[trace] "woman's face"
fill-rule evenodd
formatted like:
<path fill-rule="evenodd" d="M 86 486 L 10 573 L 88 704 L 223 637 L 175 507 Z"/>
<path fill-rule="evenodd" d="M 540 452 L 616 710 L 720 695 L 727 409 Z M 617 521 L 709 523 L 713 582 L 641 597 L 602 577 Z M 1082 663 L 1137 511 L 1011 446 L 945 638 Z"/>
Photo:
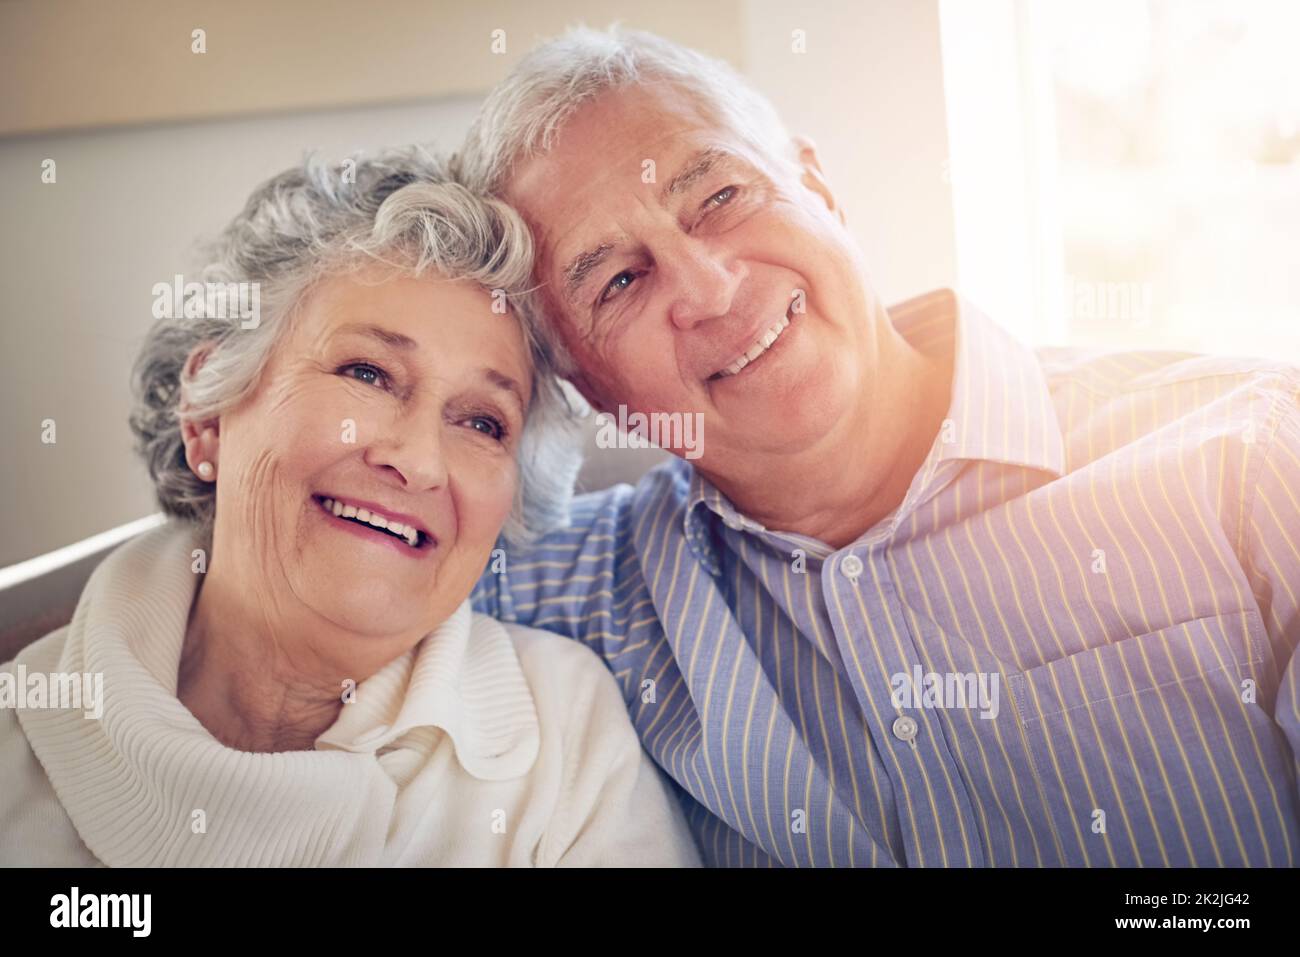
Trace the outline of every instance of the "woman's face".
<path fill-rule="evenodd" d="M 220 418 L 214 557 L 232 575 L 273 621 L 312 621 L 312 612 L 346 632 L 379 637 L 419 636 L 443 620 L 465 600 L 483 569 L 516 496 L 516 452 L 532 387 L 528 349 L 516 318 L 493 311 L 491 297 L 474 283 L 363 272 L 322 281 L 306 299 L 250 398 Z"/>

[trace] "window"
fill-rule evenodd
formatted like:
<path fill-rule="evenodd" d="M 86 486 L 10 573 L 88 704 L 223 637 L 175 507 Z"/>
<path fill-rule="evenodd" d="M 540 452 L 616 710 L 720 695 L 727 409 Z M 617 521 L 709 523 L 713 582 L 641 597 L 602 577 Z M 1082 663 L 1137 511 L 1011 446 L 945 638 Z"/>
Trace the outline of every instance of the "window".
<path fill-rule="evenodd" d="M 1028 340 L 1110 348 L 1164 348 L 1270 356 L 1300 362 L 1300 61 L 1293 49 L 1300 32 L 1300 3 L 1178 0 L 1069 0 L 991 3 L 1002 15 L 981 19 L 986 5 L 947 0 L 941 4 L 959 280 L 992 313 L 1006 307 L 1011 327 Z M 980 248 L 1001 234 L 1002 249 Z M 1001 64 L 987 51 L 1002 46 Z M 1000 132 L 1003 143 L 979 142 Z M 981 181 L 994 187 L 979 195 Z"/>

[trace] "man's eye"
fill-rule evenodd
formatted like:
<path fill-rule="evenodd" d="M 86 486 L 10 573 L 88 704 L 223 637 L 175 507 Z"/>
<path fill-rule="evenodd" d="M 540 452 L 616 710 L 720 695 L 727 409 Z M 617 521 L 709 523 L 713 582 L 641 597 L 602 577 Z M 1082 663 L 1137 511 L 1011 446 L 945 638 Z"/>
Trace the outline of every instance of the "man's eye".
<path fill-rule="evenodd" d="M 706 211 L 710 211 L 714 209 L 727 204 L 733 199 L 738 190 L 735 186 L 729 186 L 712 195 L 705 203 L 704 206 Z"/>
<path fill-rule="evenodd" d="M 607 285 L 603 291 L 599 301 L 602 304 L 619 295 L 635 281 L 637 276 L 629 271 L 623 271 L 616 275 Z"/>
<path fill-rule="evenodd" d="M 339 371 L 367 384 L 383 387 L 388 383 L 388 375 L 381 369 L 368 363 L 353 363 L 341 367 Z"/>
<path fill-rule="evenodd" d="M 478 415 L 472 417 L 468 420 L 474 430 L 479 431 L 499 442 L 503 442 L 507 434 L 507 427 L 495 417 L 487 415 Z"/>

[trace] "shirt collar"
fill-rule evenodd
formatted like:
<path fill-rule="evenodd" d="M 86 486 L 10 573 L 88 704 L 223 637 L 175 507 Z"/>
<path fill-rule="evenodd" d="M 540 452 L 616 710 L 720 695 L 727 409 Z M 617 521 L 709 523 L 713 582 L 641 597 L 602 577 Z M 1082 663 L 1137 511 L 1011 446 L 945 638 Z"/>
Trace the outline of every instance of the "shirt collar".
<path fill-rule="evenodd" d="M 1036 355 L 972 304 L 945 287 L 891 306 L 887 311 L 899 334 L 926 355 L 953 356 L 952 392 L 947 416 L 894 519 L 906 514 L 936 491 L 936 483 L 953 472 L 942 463 L 960 460 L 994 462 L 1041 470 L 1060 476 L 1064 467 L 1064 444 L 1054 404 Z M 700 507 L 708 510 L 737 532 L 763 533 L 767 529 L 738 512 L 728 498 L 697 470 L 692 467 L 684 520 L 686 536 L 694 555 L 715 575 L 719 573 Z"/>
<path fill-rule="evenodd" d="M 889 314 L 900 335 L 925 354 L 950 354 L 954 355 L 952 391 L 948 414 L 931 453 L 939 460 L 958 459 L 995 462 L 1037 469 L 1060 475 L 1064 467 L 1064 446 L 1057 413 L 1039 361 L 1032 351 L 968 301 L 948 289 L 938 289 L 890 307 Z"/>

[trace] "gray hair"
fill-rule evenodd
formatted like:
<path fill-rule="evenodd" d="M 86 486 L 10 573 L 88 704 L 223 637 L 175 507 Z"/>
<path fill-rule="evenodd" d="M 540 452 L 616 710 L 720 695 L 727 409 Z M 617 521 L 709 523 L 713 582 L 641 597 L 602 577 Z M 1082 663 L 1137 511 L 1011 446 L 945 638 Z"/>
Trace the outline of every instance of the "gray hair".
<path fill-rule="evenodd" d="M 534 363 L 533 394 L 519 446 L 519 494 L 503 534 L 513 542 L 526 542 L 567 523 L 569 503 L 581 457 L 577 434 L 578 408 L 561 388 L 548 347 L 536 334 L 528 311 L 517 307 L 530 281 L 533 245 L 525 223 L 506 203 L 481 196 L 453 177 L 445 162 L 418 146 L 357 155 L 338 166 L 314 156 L 257 187 L 240 213 L 209 248 L 203 283 L 258 283 L 261 320 L 251 329 L 234 320 L 210 317 L 161 319 L 148 334 L 133 373 L 134 403 L 130 423 L 165 513 L 195 523 L 209 537 L 215 514 L 215 487 L 194 475 L 186 460 L 179 407 L 184 384 L 187 418 L 210 418 L 236 406 L 255 389 L 266 363 L 290 326 L 289 319 L 319 279 L 377 263 L 397 273 L 417 276 L 432 271 L 451 279 L 467 279 L 514 299 Z M 186 358 L 201 344 L 208 349 L 198 370 L 186 369 Z"/>
<path fill-rule="evenodd" d="M 457 171 L 474 188 L 485 193 L 501 193 L 517 162 L 551 149 L 563 125 L 579 107 L 608 91 L 647 81 L 661 81 L 691 96 L 703 115 L 776 164 L 792 162 L 790 137 L 773 106 L 725 63 L 650 33 L 613 27 L 603 31 L 577 27 L 529 52 L 486 99 L 455 162 Z M 543 321 L 540 330 L 562 373 L 572 374 L 575 364 L 549 322 Z M 530 292 L 530 308 L 544 321 L 549 318 L 543 297 Z"/>

